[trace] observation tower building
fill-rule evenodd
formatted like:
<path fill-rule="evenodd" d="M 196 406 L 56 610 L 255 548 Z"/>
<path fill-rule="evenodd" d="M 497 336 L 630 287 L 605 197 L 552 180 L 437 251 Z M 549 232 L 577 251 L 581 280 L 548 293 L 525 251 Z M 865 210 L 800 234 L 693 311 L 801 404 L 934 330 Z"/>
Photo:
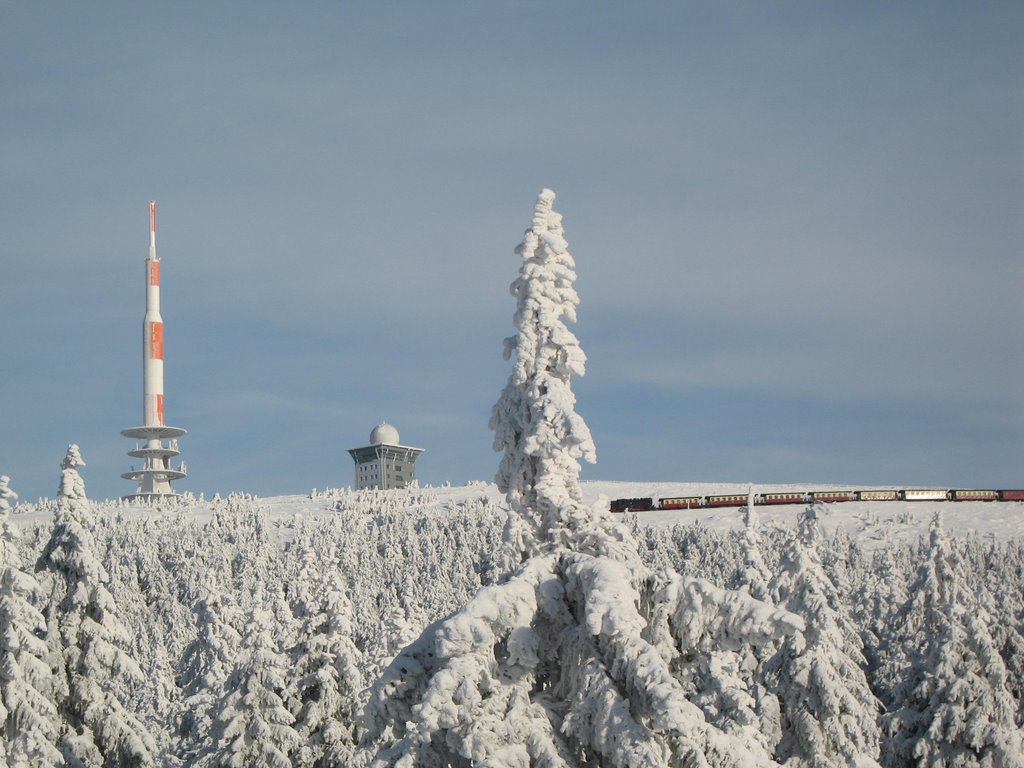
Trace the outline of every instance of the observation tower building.
<path fill-rule="evenodd" d="M 142 460 L 142 467 L 122 474 L 122 478 L 139 483 L 136 492 L 122 497 L 126 499 L 150 499 L 178 496 L 170 482 L 185 478 L 186 472 L 184 461 L 176 468 L 171 467 L 170 460 L 179 455 L 177 438 L 187 433 L 183 428 L 167 426 L 164 421 L 164 363 L 163 322 L 160 313 L 160 261 L 156 252 L 156 202 L 150 201 L 150 239 L 149 254 L 146 260 L 146 302 L 143 329 L 143 425 L 120 430 L 122 435 L 139 441 L 127 455 Z"/>
<path fill-rule="evenodd" d="M 370 434 L 369 445 L 348 450 L 355 463 L 355 486 L 357 490 L 374 488 L 383 490 L 403 488 L 410 486 L 415 482 L 415 461 L 424 449 L 401 445 L 398 430 L 383 421 Z"/>

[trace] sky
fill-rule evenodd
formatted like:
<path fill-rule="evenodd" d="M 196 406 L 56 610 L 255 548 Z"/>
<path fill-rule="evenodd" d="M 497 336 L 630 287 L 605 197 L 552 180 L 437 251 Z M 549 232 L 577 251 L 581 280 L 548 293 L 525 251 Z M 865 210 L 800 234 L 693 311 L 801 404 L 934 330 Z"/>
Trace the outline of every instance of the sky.
<path fill-rule="evenodd" d="M 1024 9 L 1021 3 L 495 2 L 270 3 L 0 3 L 0 341 L 0 469 L 23 500 L 55 496 L 66 444 L 80 444 L 88 495 L 112 499 L 135 489 L 119 475 L 136 462 L 119 430 L 141 423 L 141 341 L 149 199 L 157 200 L 165 333 L 166 422 L 189 430 L 179 443 L 190 473 L 177 490 L 271 496 L 353 484 L 352 449 L 382 420 L 397 426 L 403 443 L 427 449 L 417 463 L 421 485 L 491 480 L 498 464 L 487 419 L 509 373 L 501 341 L 513 333 L 515 253 L 540 189 L 553 188 L 578 271 L 579 317 L 573 328 L 588 356 L 587 376 L 573 381 L 578 410 L 594 433 L 599 462 L 584 467 L 583 480 L 1024 486 Z"/>

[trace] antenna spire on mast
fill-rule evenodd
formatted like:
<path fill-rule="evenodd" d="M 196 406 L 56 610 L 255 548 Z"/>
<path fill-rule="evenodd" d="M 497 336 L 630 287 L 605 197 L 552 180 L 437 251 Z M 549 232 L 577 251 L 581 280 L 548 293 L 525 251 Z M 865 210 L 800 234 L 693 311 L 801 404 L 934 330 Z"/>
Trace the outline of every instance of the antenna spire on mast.
<path fill-rule="evenodd" d="M 156 260 L 156 201 L 152 200 L 149 202 L 150 222 L 150 258 Z"/>

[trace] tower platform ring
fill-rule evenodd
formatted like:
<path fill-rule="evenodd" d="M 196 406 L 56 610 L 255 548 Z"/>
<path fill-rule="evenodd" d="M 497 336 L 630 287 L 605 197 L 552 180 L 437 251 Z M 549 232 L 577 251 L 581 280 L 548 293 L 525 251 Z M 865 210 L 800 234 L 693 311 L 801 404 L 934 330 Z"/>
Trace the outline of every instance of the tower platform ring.
<path fill-rule="evenodd" d="M 130 471 L 122 474 L 121 477 L 127 480 L 137 481 L 142 480 L 144 477 L 156 475 L 160 479 L 170 481 L 183 479 L 187 474 L 183 471 L 171 469 L 162 469 L 143 469 Z"/>
<path fill-rule="evenodd" d="M 126 437 L 140 439 L 170 439 L 179 437 L 187 434 L 187 430 L 182 428 L 165 426 L 140 426 L 121 430 L 121 435 Z"/>
<path fill-rule="evenodd" d="M 126 454 L 134 458 L 146 458 L 150 457 L 157 458 L 169 458 L 180 455 L 181 451 L 169 448 L 136 448 Z"/>

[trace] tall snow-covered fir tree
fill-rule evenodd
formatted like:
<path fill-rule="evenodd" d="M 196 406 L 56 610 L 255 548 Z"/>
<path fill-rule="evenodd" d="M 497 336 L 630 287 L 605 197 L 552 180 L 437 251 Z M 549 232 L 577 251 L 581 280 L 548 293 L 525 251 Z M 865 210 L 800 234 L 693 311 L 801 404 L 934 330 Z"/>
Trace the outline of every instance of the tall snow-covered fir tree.
<path fill-rule="evenodd" d="M 596 449 L 585 421 L 575 411 L 575 398 L 570 385 L 571 375 L 584 376 L 586 356 L 565 321 L 575 322 L 579 299 L 574 287 L 575 265 L 564 237 L 561 215 L 553 211 L 554 192 L 544 189 L 535 204 L 532 225 L 515 251 L 522 259 L 519 277 L 509 287 L 518 304 L 514 318 L 517 333 L 503 342 L 505 359 L 514 358 L 512 373 L 491 413 L 490 428 L 495 432 L 494 449 L 503 453 L 495 481 L 521 522 L 527 526 L 521 535 L 523 551 L 532 555 L 541 547 L 579 545 L 577 533 L 600 524 L 591 510 L 584 505 L 579 485 L 580 459 L 596 462 Z"/>
<path fill-rule="evenodd" d="M 376 766 L 609 766 L 636 768 L 662 766 L 763 766 L 773 763 L 758 740 L 713 725 L 688 697 L 699 692 L 675 676 L 673 667 L 702 643 L 759 637 L 773 640 L 798 630 L 800 619 L 737 592 L 727 592 L 702 581 L 668 573 L 657 579 L 643 564 L 629 531 L 600 508 L 585 505 L 579 484 L 579 458 L 595 458 L 589 429 L 575 410 L 570 378 L 584 373 L 584 355 L 562 318 L 575 319 L 574 265 L 563 234 L 561 215 L 553 211 L 554 192 L 542 190 L 531 223 L 517 251 L 521 259 L 520 275 L 511 288 L 517 302 L 516 335 L 505 341 L 506 356 L 514 356 L 513 372 L 491 415 L 496 449 L 503 452 L 497 479 L 513 513 L 507 531 L 523 561 L 503 583 L 482 588 L 463 609 L 427 628 L 387 669 L 373 688 L 366 710 L 367 739 L 377 748 Z"/>
<path fill-rule="evenodd" d="M 47 613 L 58 676 L 58 707 L 61 719 L 61 749 L 69 766 L 87 765 L 147 766 L 156 764 L 154 740 L 138 717 L 123 705 L 143 676 L 139 665 L 126 650 L 131 643 L 107 586 L 108 578 L 87 523 L 89 504 L 78 468 L 85 466 L 77 445 L 71 444 L 64 459 L 52 534 L 37 564 L 37 569 L 48 573 L 54 582 Z"/>
<path fill-rule="evenodd" d="M 57 712 L 53 697 L 53 678 L 48 662 L 45 618 L 32 602 L 40 596 L 41 588 L 34 575 L 24 570 L 17 545 L 17 531 L 10 521 L 11 501 L 17 498 L 6 476 L 0 476 L 0 716 L 3 726 L 0 747 L 0 763 L 15 768 L 25 768 L 58 763 L 62 757 L 56 748 L 57 726 Z"/>

